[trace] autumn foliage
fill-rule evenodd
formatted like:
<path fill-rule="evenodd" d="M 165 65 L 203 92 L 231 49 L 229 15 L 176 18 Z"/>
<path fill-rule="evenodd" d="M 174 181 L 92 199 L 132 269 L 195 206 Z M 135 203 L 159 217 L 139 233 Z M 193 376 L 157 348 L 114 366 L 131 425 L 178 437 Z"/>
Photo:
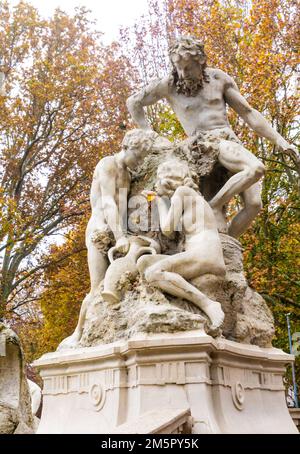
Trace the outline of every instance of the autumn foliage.
<path fill-rule="evenodd" d="M 0 38 L 1 69 L 7 74 L 6 96 L 0 98 L 1 159 L 0 164 L 0 210 L 2 217 L 0 236 L 3 257 L 1 297 L 1 311 L 8 317 L 13 317 L 23 335 L 29 360 L 57 347 L 57 343 L 73 331 L 81 302 L 89 286 L 84 239 L 84 231 L 89 212 L 88 193 L 94 165 L 105 154 L 117 151 L 125 128 L 130 120 L 125 108 L 125 100 L 133 90 L 168 71 L 167 46 L 171 39 L 179 34 L 191 34 L 204 41 L 209 65 L 219 67 L 234 77 L 242 93 L 253 107 L 261 112 L 281 135 L 295 145 L 299 138 L 299 100 L 296 71 L 299 64 L 299 3 L 292 0 L 162 0 L 149 0 L 149 13 L 132 28 L 121 30 L 119 42 L 107 47 L 101 46 L 101 36 L 95 32 L 86 12 L 80 9 L 73 18 L 58 10 L 49 22 L 39 18 L 35 9 L 22 2 L 12 13 L 5 2 L 1 1 Z M 294 160 L 281 153 L 266 140 L 259 138 L 230 110 L 229 118 L 233 128 L 248 149 L 258 156 L 268 168 L 263 184 L 263 211 L 241 239 L 244 247 L 245 268 L 250 284 L 263 295 L 273 311 L 276 323 L 276 345 L 288 351 L 285 315 L 290 312 L 293 332 L 300 332 L 299 265 L 299 168 Z M 167 106 L 161 102 L 147 110 L 153 128 L 173 140 L 184 136 L 181 126 Z M 242 202 L 237 198 L 230 207 L 233 211 Z M 53 235 L 61 235 L 60 245 L 53 239 Z"/>
<path fill-rule="evenodd" d="M 86 11 L 79 9 L 72 18 L 58 9 L 50 20 L 41 19 L 34 7 L 22 2 L 10 10 L 7 1 L 0 1 L 0 70 L 6 74 L 5 95 L 0 97 L 0 210 L 2 219 L 0 233 L 1 267 L 0 314 L 6 318 L 26 316 L 28 304 L 37 300 L 42 288 L 43 270 L 54 262 L 47 252 L 49 246 L 75 227 L 89 208 L 88 199 L 89 187 L 93 168 L 101 157 L 115 149 L 123 133 L 122 126 L 127 117 L 125 101 L 131 90 L 129 81 L 130 67 L 126 58 L 122 56 L 117 44 L 105 48 L 101 43 L 101 35 L 95 31 Z"/>

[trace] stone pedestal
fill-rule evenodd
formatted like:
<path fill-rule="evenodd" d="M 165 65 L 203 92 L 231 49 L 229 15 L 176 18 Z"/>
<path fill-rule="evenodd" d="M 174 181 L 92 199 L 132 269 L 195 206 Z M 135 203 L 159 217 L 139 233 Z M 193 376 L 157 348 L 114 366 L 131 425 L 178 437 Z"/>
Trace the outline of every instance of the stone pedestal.
<path fill-rule="evenodd" d="M 173 427 L 170 431 L 175 433 L 177 427 L 190 427 L 190 432 L 198 434 L 239 433 L 297 433 L 297 429 L 290 416 L 286 404 L 282 377 L 287 363 L 294 358 L 280 350 L 238 343 L 220 338 L 216 339 L 197 331 L 183 333 L 146 335 L 105 345 L 46 354 L 35 363 L 44 381 L 43 411 L 38 433 L 94 433 L 98 434 L 121 433 L 163 433 L 161 427 Z M 176 415 L 180 420 L 176 427 Z"/>

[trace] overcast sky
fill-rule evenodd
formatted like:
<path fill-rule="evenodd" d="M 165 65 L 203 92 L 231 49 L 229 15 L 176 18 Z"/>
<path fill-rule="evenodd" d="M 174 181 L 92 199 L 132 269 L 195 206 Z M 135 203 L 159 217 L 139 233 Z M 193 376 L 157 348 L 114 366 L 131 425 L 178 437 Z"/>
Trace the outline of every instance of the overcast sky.
<path fill-rule="evenodd" d="M 75 6 L 84 6 L 92 11 L 92 15 L 97 21 L 97 29 L 105 34 L 103 40 L 108 43 L 118 37 L 118 32 L 120 25 L 132 25 L 135 20 L 143 14 L 147 12 L 147 0 L 25 0 L 37 8 L 42 16 L 46 17 L 50 16 L 57 7 L 69 13 L 73 13 Z M 9 0 L 10 5 L 16 5 L 20 0 Z"/>

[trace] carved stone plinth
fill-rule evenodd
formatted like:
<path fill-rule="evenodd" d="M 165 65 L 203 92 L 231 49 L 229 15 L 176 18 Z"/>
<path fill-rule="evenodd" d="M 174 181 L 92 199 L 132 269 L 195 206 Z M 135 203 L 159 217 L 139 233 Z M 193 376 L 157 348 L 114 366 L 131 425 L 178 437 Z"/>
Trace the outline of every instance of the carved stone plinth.
<path fill-rule="evenodd" d="M 179 427 L 190 427 L 191 433 L 298 433 L 287 408 L 282 378 L 285 371 L 285 365 L 293 360 L 292 356 L 274 348 L 266 348 L 238 343 L 221 338 L 215 339 L 198 331 L 171 334 L 146 335 L 105 345 L 46 354 L 35 363 L 44 381 L 44 401 L 39 433 L 95 433 L 99 434 L 120 433 L 141 433 L 142 421 L 146 421 L 152 433 L 158 433 L 161 427 L 170 427 L 175 434 Z M 154 419 L 160 410 L 164 411 L 164 420 Z M 169 413 L 171 422 L 165 421 Z M 190 414 L 189 420 L 181 418 Z"/>

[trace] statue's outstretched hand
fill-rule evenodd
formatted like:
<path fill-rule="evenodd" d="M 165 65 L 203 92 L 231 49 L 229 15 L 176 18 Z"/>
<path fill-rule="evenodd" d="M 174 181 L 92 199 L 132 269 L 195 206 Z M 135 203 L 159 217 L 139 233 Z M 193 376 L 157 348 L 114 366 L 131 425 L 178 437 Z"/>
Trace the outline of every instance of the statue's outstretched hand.
<path fill-rule="evenodd" d="M 299 155 L 297 147 L 287 142 L 287 141 L 283 139 L 277 141 L 276 145 L 279 149 L 281 151 L 290 157 L 294 162 L 298 168 L 299 170 L 300 166 L 300 155 Z"/>

